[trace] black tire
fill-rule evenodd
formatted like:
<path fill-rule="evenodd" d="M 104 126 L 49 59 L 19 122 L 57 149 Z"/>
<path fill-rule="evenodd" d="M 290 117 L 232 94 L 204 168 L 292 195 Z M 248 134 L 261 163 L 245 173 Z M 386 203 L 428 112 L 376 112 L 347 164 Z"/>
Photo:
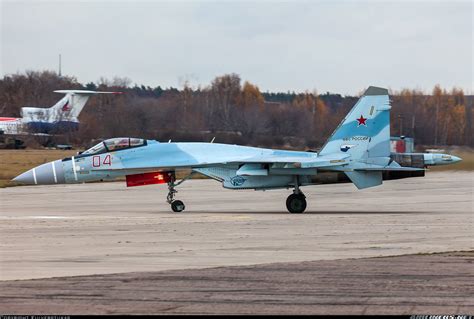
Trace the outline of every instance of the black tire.
<path fill-rule="evenodd" d="M 287 208 L 290 213 L 295 214 L 300 214 L 304 212 L 307 206 L 307 203 L 304 195 L 302 194 L 293 194 L 289 196 L 288 197 L 286 203 Z"/>
<path fill-rule="evenodd" d="M 171 207 L 174 213 L 175 212 L 180 212 L 184 210 L 185 208 L 185 206 L 183 202 L 179 200 L 176 200 L 171 203 Z"/>

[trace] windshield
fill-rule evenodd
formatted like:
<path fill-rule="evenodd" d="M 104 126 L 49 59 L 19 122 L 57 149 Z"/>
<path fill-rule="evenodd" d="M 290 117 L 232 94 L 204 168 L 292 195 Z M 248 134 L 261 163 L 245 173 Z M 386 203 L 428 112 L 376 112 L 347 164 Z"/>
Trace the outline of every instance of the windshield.
<path fill-rule="evenodd" d="M 101 142 L 83 152 L 81 155 L 85 155 L 98 154 L 106 152 L 106 149 L 103 142 Z"/>

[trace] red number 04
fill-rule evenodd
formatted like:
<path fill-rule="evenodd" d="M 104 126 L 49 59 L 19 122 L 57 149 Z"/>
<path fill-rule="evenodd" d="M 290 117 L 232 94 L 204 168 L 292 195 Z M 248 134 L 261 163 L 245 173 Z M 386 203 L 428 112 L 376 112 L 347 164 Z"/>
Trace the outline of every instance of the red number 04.
<path fill-rule="evenodd" d="M 95 167 L 100 167 L 102 163 L 102 165 L 111 165 L 111 157 L 110 155 L 106 155 L 102 162 L 101 156 L 96 155 L 98 156 L 93 156 L 92 161 L 92 166 Z"/>
<path fill-rule="evenodd" d="M 111 157 L 110 155 L 106 155 L 104 159 L 102 164 L 105 165 L 109 165 L 110 167 L 111 163 Z"/>

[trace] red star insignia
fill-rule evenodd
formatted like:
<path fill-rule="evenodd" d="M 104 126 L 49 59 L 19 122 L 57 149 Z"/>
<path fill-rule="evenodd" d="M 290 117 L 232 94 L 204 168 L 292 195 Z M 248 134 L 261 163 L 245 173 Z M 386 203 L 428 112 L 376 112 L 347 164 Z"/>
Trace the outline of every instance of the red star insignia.
<path fill-rule="evenodd" d="M 362 114 L 360 117 L 360 118 L 357 119 L 358 123 L 358 128 L 360 125 L 364 125 L 367 126 L 366 122 L 367 118 L 364 118 Z"/>
<path fill-rule="evenodd" d="M 70 110 L 69 105 L 68 106 L 69 102 L 67 100 L 66 102 L 62 108 L 62 111 L 66 112 Z"/>

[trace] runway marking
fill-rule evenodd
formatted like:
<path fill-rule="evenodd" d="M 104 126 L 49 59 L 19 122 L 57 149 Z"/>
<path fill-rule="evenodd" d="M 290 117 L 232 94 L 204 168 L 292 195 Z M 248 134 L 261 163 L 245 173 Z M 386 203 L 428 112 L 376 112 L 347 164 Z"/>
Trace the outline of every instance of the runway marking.
<path fill-rule="evenodd" d="M 218 219 L 225 220 L 223 219 L 227 220 L 244 219 L 248 220 L 249 219 L 253 219 L 252 217 L 245 215 L 236 215 L 230 216 L 215 214 L 217 215 L 212 215 L 206 216 L 206 217 Z"/>
<path fill-rule="evenodd" d="M 34 219 L 72 219 L 71 217 L 63 216 L 0 216 L 0 220 L 15 220 Z"/>
<path fill-rule="evenodd" d="M 75 162 L 74 156 L 71 157 L 72 162 L 73 170 L 75 181 L 78 181 Z"/>
<path fill-rule="evenodd" d="M 68 219 L 71 217 L 61 216 L 28 216 L 28 218 L 35 219 Z"/>
<path fill-rule="evenodd" d="M 33 168 L 33 176 L 35 185 L 37 185 L 37 180 L 35 168 Z"/>
<path fill-rule="evenodd" d="M 139 216 L 129 216 L 125 217 L 109 216 L 90 216 L 88 215 L 70 216 L 43 215 L 33 216 L 0 216 L 0 220 L 11 220 L 34 219 L 72 219 L 88 221 L 89 220 L 106 220 L 129 221 L 149 221 L 151 217 Z"/>
<path fill-rule="evenodd" d="M 54 161 L 52 162 L 51 163 L 53 171 L 53 174 L 55 183 L 57 183 L 57 177 L 55 168 L 55 164 L 54 164 L 55 162 Z"/>

